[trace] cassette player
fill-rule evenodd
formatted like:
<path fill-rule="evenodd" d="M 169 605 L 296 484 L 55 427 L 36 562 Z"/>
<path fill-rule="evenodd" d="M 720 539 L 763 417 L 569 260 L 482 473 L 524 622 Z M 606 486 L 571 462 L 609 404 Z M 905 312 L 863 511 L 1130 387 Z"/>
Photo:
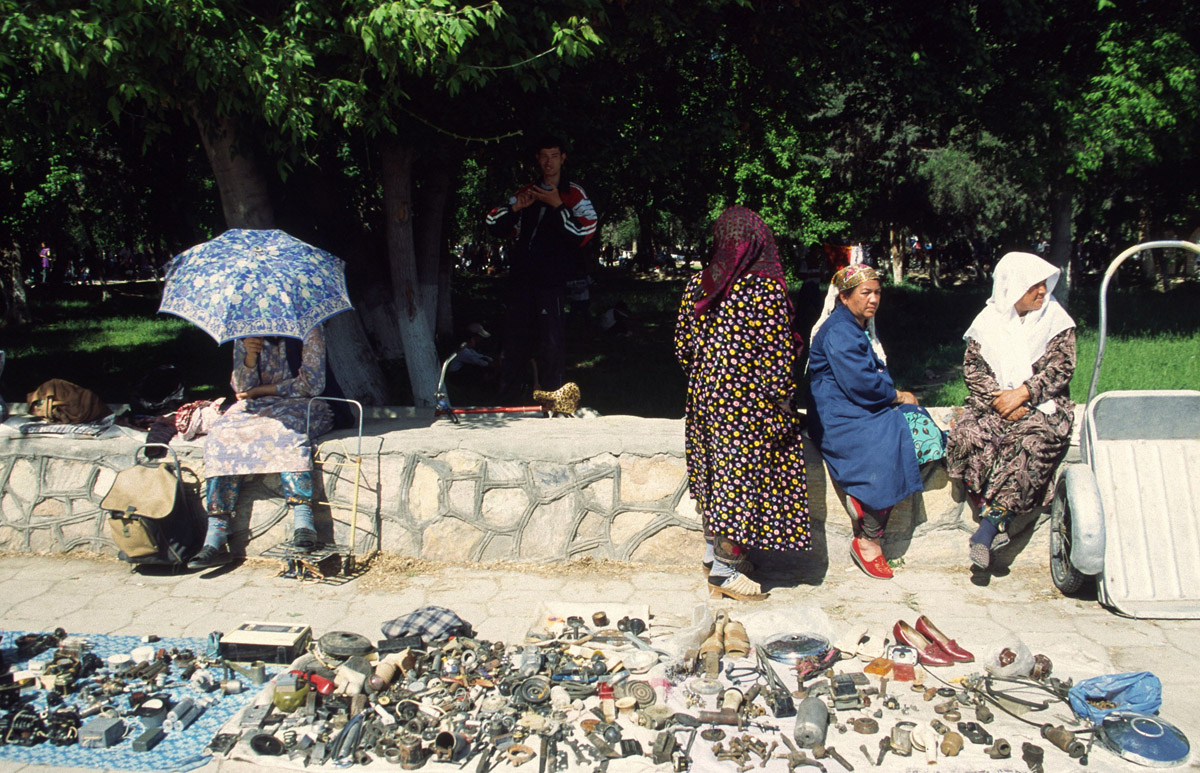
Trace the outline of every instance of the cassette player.
<path fill-rule="evenodd" d="M 219 642 L 219 653 L 224 659 L 238 661 L 260 661 L 277 664 L 289 664 L 306 651 L 312 638 L 311 626 L 306 625 L 265 622 L 245 622 L 233 630 L 222 635 Z"/>

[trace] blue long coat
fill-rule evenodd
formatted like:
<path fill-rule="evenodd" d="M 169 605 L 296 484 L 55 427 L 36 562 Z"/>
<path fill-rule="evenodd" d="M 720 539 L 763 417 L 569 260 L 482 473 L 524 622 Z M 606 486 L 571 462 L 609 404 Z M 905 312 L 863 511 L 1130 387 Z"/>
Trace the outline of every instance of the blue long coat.
<path fill-rule="evenodd" d="M 818 445 L 833 479 L 849 494 L 874 510 L 889 507 L 924 489 L 910 429 L 899 407 L 892 404 L 898 392 L 886 367 L 873 350 L 866 332 L 843 304 L 838 303 L 811 343 L 809 367 L 811 396 L 809 415 L 809 434 Z"/>

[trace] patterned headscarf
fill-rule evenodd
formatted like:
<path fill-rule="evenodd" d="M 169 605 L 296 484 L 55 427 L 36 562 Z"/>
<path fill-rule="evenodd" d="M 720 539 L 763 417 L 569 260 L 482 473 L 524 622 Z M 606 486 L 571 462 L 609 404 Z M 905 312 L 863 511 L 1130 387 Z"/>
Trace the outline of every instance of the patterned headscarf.
<path fill-rule="evenodd" d="M 702 297 L 693 305 L 696 316 L 720 304 L 736 280 L 749 273 L 777 280 L 786 292 L 786 280 L 774 238 L 769 228 L 755 212 L 743 206 L 734 206 L 727 209 L 715 222 L 713 227 L 714 251 L 712 259 L 701 275 Z"/>
<path fill-rule="evenodd" d="M 832 314 L 839 300 L 840 293 L 853 288 L 867 281 L 881 279 L 877 270 L 866 264 L 850 264 L 837 272 L 833 276 L 825 298 L 821 314 L 811 330 L 809 341 L 814 341 L 819 330 Z M 878 338 L 875 319 L 873 317 L 867 321 L 866 330 L 872 347 L 881 361 L 886 365 L 887 361 L 886 353 Z"/>
<path fill-rule="evenodd" d="M 833 277 L 832 282 L 837 288 L 839 292 L 844 292 L 857 286 L 866 281 L 881 279 L 879 273 L 869 265 L 859 263 L 848 265 L 837 272 Z"/>

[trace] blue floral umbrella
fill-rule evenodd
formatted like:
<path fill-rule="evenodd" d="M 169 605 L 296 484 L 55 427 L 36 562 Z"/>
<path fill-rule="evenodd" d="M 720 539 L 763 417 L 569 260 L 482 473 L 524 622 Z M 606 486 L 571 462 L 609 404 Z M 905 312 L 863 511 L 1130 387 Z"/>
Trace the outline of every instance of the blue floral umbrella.
<path fill-rule="evenodd" d="M 317 324 L 352 307 L 346 291 L 343 260 L 278 230 L 232 229 L 216 238 L 193 247 L 173 258 L 168 264 L 160 311 L 177 315 L 199 326 L 220 343 L 248 336 L 283 336 L 303 339 Z"/>

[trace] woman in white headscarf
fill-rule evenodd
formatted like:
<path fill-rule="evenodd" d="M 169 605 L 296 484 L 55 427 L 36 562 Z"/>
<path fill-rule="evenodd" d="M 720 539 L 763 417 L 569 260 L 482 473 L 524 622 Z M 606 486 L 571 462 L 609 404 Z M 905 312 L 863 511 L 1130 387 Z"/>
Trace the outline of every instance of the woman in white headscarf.
<path fill-rule="evenodd" d="M 1076 364 L 1075 323 L 1052 294 L 1061 271 L 1035 254 L 1008 252 L 996 266 L 992 296 L 963 336 L 968 343 L 964 361 L 964 376 L 969 392 L 962 417 L 951 430 L 946 460 L 950 477 L 962 479 L 971 498 L 980 509 L 980 525 L 968 543 L 971 563 L 986 570 L 993 552 L 1010 542 L 1006 531 L 1016 515 L 1048 504 L 1053 494 L 1048 485 L 1069 445 L 1074 409 L 1068 389 Z"/>

